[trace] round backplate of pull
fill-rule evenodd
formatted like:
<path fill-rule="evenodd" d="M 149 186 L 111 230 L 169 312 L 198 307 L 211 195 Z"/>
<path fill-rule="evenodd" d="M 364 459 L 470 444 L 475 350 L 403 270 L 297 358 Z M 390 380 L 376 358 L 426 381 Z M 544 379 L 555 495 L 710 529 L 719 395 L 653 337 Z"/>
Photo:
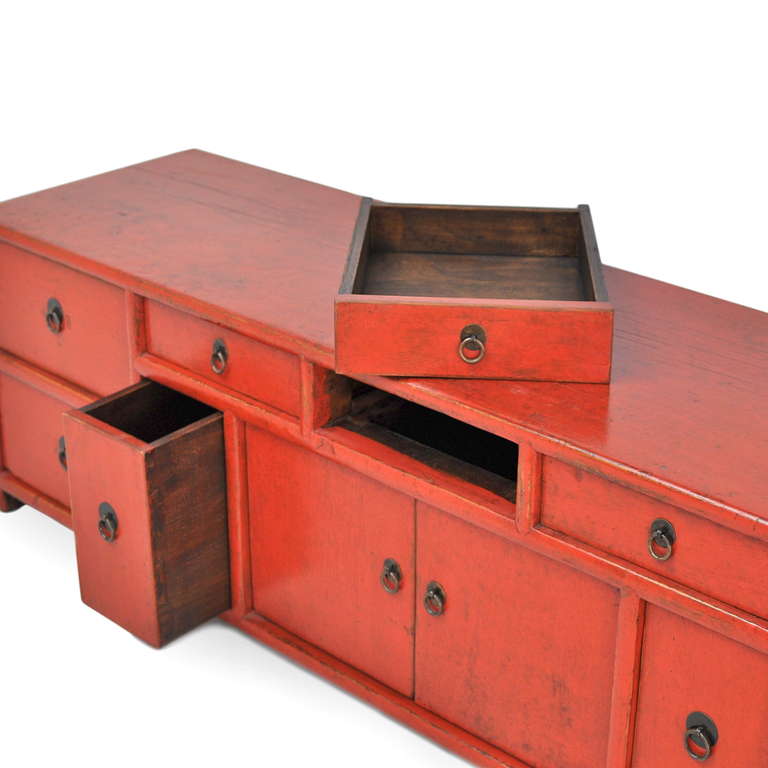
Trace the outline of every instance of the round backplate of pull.
<path fill-rule="evenodd" d="M 211 369 L 218 375 L 223 374 L 227 367 L 228 363 L 228 350 L 225 342 L 221 339 L 216 339 L 213 343 L 210 364 L 211 362 Z"/>
<path fill-rule="evenodd" d="M 118 519 L 114 508 L 107 502 L 102 502 L 99 506 L 99 516 L 98 529 L 101 536 L 105 541 L 111 543 L 117 538 L 118 524 Z"/>
<path fill-rule="evenodd" d="M 665 519 L 655 519 L 651 525 L 649 531 L 649 536 L 647 545 L 649 553 L 654 559 L 661 561 L 669 560 L 673 554 L 673 546 L 676 540 L 676 533 L 672 523 Z"/>
<path fill-rule="evenodd" d="M 686 719 L 684 742 L 685 749 L 690 757 L 697 761 L 705 761 L 711 756 L 713 748 L 719 739 L 719 735 L 717 727 L 713 720 L 705 714 L 700 712 L 691 712 Z"/>
<path fill-rule="evenodd" d="M 475 364 L 480 362 L 484 358 L 486 351 L 487 337 L 485 331 L 480 325 L 473 324 L 464 327 L 460 333 L 460 339 L 458 347 L 458 354 L 462 361 L 469 364 Z"/>
<path fill-rule="evenodd" d="M 65 439 L 62 435 L 58 440 L 57 449 L 58 458 L 59 462 L 63 469 L 67 470 L 67 463 L 66 446 Z"/>
<path fill-rule="evenodd" d="M 381 584 L 385 591 L 391 594 L 395 594 L 400 590 L 402 582 L 402 572 L 398 563 L 393 558 L 387 558 L 384 562 L 380 578 Z"/>
<path fill-rule="evenodd" d="M 428 584 L 425 593 L 423 601 L 425 609 L 430 616 L 439 616 L 443 614 L 445 610 L 446 598 L 446 594 L 444 588 L 438 583 L 433 581 Z"/>
<path fill-rule="evenodd" d="M 61 304 L 56 298 L 50 298 L 47 303 L 47 308 L 45 317 L 46 325 L 52 333 L 57 334 L 62 332 L 64 325 L 64 312 Z"/>

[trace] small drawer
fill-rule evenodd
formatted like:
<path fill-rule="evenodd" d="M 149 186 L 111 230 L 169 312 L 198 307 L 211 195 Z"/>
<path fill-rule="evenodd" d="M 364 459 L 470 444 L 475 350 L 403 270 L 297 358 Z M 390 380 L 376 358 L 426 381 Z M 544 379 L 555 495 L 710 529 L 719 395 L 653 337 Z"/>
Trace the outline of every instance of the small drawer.
<path fill-rule="evenodd" d="M 124 292 L 119 288 L 0 241 L 0 283 L 3 287 L 3 299 L 0 303 L 0 348 L 99 394 L 107 394 L 125 386 L 132 381 Z"/>
<path fill-rule="evenodd" d="M 175 310 L 155 302 L 146 302 L 147 350 L 164 359 L 188 369 L 209 380 L 242 393 L 293 416 L 299 416 L 301 411 L 301 399 L 299 359 L 290 353 L 271 347 L 210 322 Z"/>
<path fill-rule="evenodd" d="M 588 471 L 545 457 L 543 464 L 541 524 L 597 548 L 756 615 L 768 618 L 768 544 L 740 534 L 683 510 L 617 484 Z"/>
<path fill-rule="evenodd" d="M 67 474 L 67 458 L 63 435 L 62 414 L 69 410 L 70 406 L 8 376 L 0 376 L 0 431 L 2 435 L 2 454 L 5 466 L 12 474 L 38 491 L 65 505 L 69 505 L 69 494 Z"/>
<path fill-rule="evenodd" d="M 145 381 L 63 417 L 69 459 L 72 511 L 82 598 L 84 602 L 147 642 L 158 647 L 229 608 L 230 604 L 225 466 L 222 415 L 207 406 L 153 382 Z"/>

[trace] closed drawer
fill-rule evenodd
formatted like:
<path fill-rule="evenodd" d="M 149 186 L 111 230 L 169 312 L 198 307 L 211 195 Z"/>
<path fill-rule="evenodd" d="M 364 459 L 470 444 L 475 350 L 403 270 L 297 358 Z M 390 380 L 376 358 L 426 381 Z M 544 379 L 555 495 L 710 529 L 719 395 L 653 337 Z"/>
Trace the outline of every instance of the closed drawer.
<path fill-rule="evenodd" d="M 0 241 L 0 284 L 2 291 L 0 306 L 0 348 L 99 394 L 114 392 L 131 382 L 131 372 L 124 292 L 119 288 Z"/>
<path fill-rule="evenodd" d="M 222 415 L 205 405 L 152 382 L 146 381 L 63 417 L 70 470 L 72 515 L 82 598 L 84 602 L 150 644 L 158 647 L 227 609 L 230 605 L 226 492 Z"/>
<path fill-rule="evenodd" d="M 11 473 L 40 492 L 65 505 L 69 504 L 66 451 L 64 452 L 62 415 L 70 406 L 8 376 L 0 376 L 0 430 L 2 434 L 2 454 L 5 466 Z"/>
<path fill-rule="evenodd" d="M 768 544 L 737 533 L 685 511 L 609 481 L 597 475 L 550 458 L 544 458 L 543 470 L 541 524 L 641 566 L 717 599 L 763 617 L 768 616 Z M 664 529 L 663 520 L 670 523 L 674 532 L 650 541 L 652 527 Z M 650 553 L 651 544 L 656 557 Z"/>
<path fill-rule="evenodd" d="M 188 369 L 209 380 L 247 395 L 291 415 L 300 416 L 301 399 L 299 361 L 296 356 L 253 340 L 218 325 L 153 302 L 146 302 L 147 350 L 158 356 Z M 223 352 L 214 360 L 214 354 L 223 348 Z"/>

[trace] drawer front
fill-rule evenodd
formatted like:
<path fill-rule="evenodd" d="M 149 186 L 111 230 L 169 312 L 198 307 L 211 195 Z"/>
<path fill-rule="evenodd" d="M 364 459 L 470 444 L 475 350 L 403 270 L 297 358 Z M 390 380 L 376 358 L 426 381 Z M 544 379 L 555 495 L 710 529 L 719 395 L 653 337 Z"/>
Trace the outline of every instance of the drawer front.
<path fill-rule="evenodd" d="M 764 724 L 768 715 L 768 659 L 765 655 L 652 605 L 647 610 L 636 723 L 633 768 L 687 768 L 698 763 L 687 753 L 686 736 L 689 727 L 707 727 L 703 714 L 717 731 L 717 740 L 704 764 L 713 768 L 753 768 L 768 765 L 768 744 Z M 689 745 L 698 759 L 705 757 L 706 745 L 697 734 Z"/>
<path fill-rule="evenodd" d="M 64 416 L 71 479 L 72 515 L 82 599 L 87 604 L 153 646 L 160 646 L 229 608 L 229 572 L 225 472 L 222 415 L 152 382 L 144 382 L 116 395 Z"/>
<path fill-rule="evenodd" d="M 61 442 L 63 437 L 62 415 L 70 406 L 8 376 L 0 376 L 0 429 L 2 433 L 2 454 L 6 468 L 18 478 L 49 497 L 65 505 L 69 505 L 69 493 L 65 454 L 63 463 L 60 459 Z"/>
<path fill-rule="evenodd" d="M 592 473 L 546 457 L 543 468 L 541 524 L 599 549 L 622 558 L 727 603 L 759 616 L 768 616 L 768 544 L 737 533 L 685 511 L 614 483 Z M 656 521 L 667 521 L 672 525 L 674 540 L 655 538 L 653 551 L 665 560 L 655 559 L 649 550 L 651 531 Z M 666 526 L 660 522 L 655 526 L 665 532 Z"/>
<path fill-rule="evenodd" d="M 99 394 L 106 394 L 122 388 L 132 381 L 124 293 L 121 289 L 0 241 L 0 285 L 3 291 L 0 306 L 0 348 Z"/>
<path fill-rule="evenodd" d="M 157 356 L 186 368 L 211 381 L 242 393 L 291 415 L 298 416 L 301 411 L 300 369 L 298 357 L 241 335 L 216 324 L 191 316 L 154 302 L 147 302 L 146 313 L 148 350 Z M 226 360 L 215 361 L 219 372 L 214 372 L 212 357 L 218 340 L 224 341 Z"/>

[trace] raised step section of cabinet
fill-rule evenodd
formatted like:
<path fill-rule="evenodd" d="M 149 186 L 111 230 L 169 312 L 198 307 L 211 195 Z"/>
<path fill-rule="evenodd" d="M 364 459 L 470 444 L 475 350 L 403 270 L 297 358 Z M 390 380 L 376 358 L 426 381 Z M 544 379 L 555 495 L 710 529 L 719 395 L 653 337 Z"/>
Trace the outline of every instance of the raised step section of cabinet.
<path fill-rule="evenodd" d="M 216 324 L 173 309 L 157 302 L 148 301 L 146 305 L 147 341 L 148 351 L 159 357 L 181 366 L 214 383 L 239 392 L 293 416 L 299 416 L 301 412 L 300 368 L 297 356 L 249 338 Z"/>
<path fill-rule="evenodd" d="M 0 306 L 0 348 L 91 391 L 106 395 L 125 386 L 132 380 L 129 359 L 129 347 L 124 290 L 21 249 L 0 240 L 0 284 L 4 288 Z"/>
<path fill-rule="evenodd" d="M 606 479 L 598 475 L 545 456 L 543 468 L 541 524 L 592 546 L 761 617 L 768 617 L 768 543 L 744 535 Z"/>
<path fill-rule="evenodd" d="M 68 448 L 73 518 L 82 597 L 84 602 L 153 646 L 162 645 L 230 607 L 226 487 L 222 415 L 207 406 L 153 382 L 145 381 L 65 416 L 65 431 Z"/>

